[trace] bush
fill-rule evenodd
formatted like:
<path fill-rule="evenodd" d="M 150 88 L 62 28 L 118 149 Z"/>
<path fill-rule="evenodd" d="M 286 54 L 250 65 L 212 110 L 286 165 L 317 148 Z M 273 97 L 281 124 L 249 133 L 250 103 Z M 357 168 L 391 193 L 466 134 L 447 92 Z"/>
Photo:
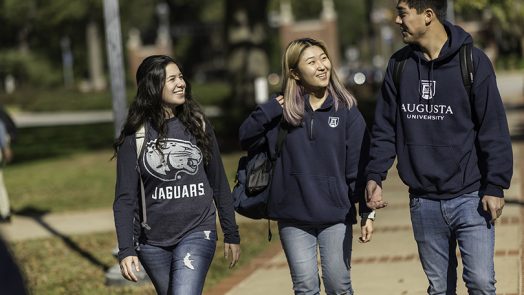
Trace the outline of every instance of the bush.
<path fill-rule="evenodd" d="M 25 53 L 14 50 L 6 50 L 0 52 L 0 69 L 3 69 L 0 73 L 0 79 L 3 81 L 8 74 L 13 75 L 18 85 L 30 85 L 37 88 L 53 86 L 58 86 L 61 82 L 61 72 L 53 67 L 48 61 L 49 59 L 44 56 L 39 56 L 31 52 Z"/>

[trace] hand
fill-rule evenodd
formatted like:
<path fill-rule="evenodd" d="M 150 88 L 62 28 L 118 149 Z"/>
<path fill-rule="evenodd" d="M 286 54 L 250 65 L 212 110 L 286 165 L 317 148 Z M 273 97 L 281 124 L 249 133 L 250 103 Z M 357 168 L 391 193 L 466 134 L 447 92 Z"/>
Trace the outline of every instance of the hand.
<path fill-rule="evenodd" d="M 367 218 L 364 225 L 361 225 L 361 235 L 359 238 L 359 242 L 364 243 L 370 242 L 372 237 L 373 229 L 373 220 Z"/>
<path fill-rule="evenodd" d="M 2 149 L 3 156 L 5 160 L 6 163 L 8 163 L 12 160 L 13 156 L 13 154 L 12 149 L 8 146 L 7 146 Z"/>
<path fill-rule="evenodd" d="M 231 253 L 231 259 L 230 263 L 229 268 L 233 268 L 235 266 L 239 259 L 241 250 L 240 251 L 240 246 L 239 244 L 235 244 L 225 243 L 224 246 L 224 258 L 229 259 Z"/>
<path fill-rule="evenodd" d="M 482 197 L 482 201 L 483 209 L 491 214 L 491 223 L 494 224 L 497 218 L 499 218 L 502 214 L 502 210 L 505 204 L 505 202 L 504 198 L 502 198 L 494 196 L 485 195 Z"/>
<path fill-rule="evenodd" d="M 281 106 L 282 108 L 284 105 L 284 97 L 281 95 L 278 96 L 274 98 L 279 102 L 279 103 Z"/>
<path fill-rule="evenodd" d="M 382 189 L 375 181 L 371 180 L 369 180 L 366 187 L 366 201 L 367 207 L 374 210 L 379 209 L 386 207 L 389 204 L 383 200 L 382 195 Z"/>
<path fill-rule="evenodd" d="M 133 264 L 136 271 L 139 272 L 140 270 L 140 266 L 139 261 L 137 256 L 128 256 L 126 257 L 120 261 L 120 267 L 122 275 L 125 279 L 130 280 L 128 281 L 138 282 L 138 278 L 136 276 L 133 271 Z"/>

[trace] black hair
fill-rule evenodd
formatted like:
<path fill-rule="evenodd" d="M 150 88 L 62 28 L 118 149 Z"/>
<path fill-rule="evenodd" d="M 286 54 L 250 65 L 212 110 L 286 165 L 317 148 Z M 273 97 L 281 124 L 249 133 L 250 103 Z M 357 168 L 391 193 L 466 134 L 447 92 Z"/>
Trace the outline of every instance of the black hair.
<path fill-rule="evenodd" d="M 409 8 L 415 8 L 418 14 L 422 13 L 425 9 L 429 8 L 433 10 L 436 15 L 438 20 L 442 23 L 446 20 L 447 6 L 447 0 L 401 0 L 398 2 L 403 2 L 407 4 Z"/>
<path fill-rule="evenodd" d="M 135 98 L 130 106 L 127 117 L 120 135 L 113 144 L 113 148 L 116 155 L 126 136 L 136 133 L 139 128 L 147 122 L 158 132 L 159 136 L 156 145 L 158 149 L 167 132 L 167 115 L 164 109 L 162 95 L 166 77 L 165 67 L 173 63 L 181 69 L 180 64 L 170 57 L 165 55 L 153 55 L 144 59 L 138 68 L 136 75 L 137 91 Z M 185 131 L 191 134 L 195 137 L 197 145 L 203 153 L 205 163 L 208 163 L 211 157 L 210 134 L 203 129 L 210 124 L 205 123 L 207 120 L 199 105 L 192 97 L 190 83 L 184 78 L 186 84 L 185 95 L 185 102 L 175 107 L 174 114 L 179 119 L 186 129 Z"/>

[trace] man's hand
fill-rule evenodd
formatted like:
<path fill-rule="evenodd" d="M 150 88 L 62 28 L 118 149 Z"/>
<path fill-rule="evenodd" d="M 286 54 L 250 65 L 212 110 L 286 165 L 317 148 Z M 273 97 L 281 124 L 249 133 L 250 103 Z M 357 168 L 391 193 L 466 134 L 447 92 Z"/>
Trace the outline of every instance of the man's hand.
<path fill-rule="evenodd" d="M 367 207 L 374 210 L 379 209 L 386 207 L 389 204 L 383 200 L 382 195 L 382 188 L 373 180 L 369 180 L 366 187 L 366 201 Z"/>
<path fill-rule="evenodd" d="M 229 268 L 231 268 L 235 266 L 239 259 L 241 250 L 240 249 L 240 245 L 238 244 L 233 244 L 225 243 L 224 246 L 224 257 L 227 259 L 229 259 L 230 251 L 231 253 L 231 259 L 230 263 Z"/>
<path fill-rule="evenodd" d="M 481 203 L 482 201 L 483 209 L 488 212 L 489 212 L 492 218 L 491 219 L 491 223 L 494 224 L 497 218 L 499 218 L 502 214 L 502 210 L 505 204 L 504 198 L 496 197 L 495 196 L 483 195 Z"/>
<path fill-rule="evenodd" d="M 138 278 L 136 276 L 133 271 L 133 265 L 134 263 L 134 268 L 138 273 L 140 270 L 140 266 L 139 261 L 137 256 L 128 256 L 126 257 L 120 261 L 120 267 L 122 276 L 129 281 L 138 282 Z"/>
<path fill-rule="evenodd" d="M 365 223 L 362 225 L 361 226 L 361 235 L 359 238 L 359 242 L 364 243 L 370 242 L 372 237 L 373 229 L 373 220 L 369 219 L 366 219 Z"/>

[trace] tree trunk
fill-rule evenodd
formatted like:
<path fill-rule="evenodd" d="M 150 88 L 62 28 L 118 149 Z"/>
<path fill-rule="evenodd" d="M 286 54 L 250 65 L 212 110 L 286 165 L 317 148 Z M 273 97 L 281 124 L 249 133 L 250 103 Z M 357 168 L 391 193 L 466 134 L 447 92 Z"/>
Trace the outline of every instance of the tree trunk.
<path fill-rule="evenodd" d="M 233 94 L 232 105 L 247 108 L 255 105 L 254 81 L 259 77 L 267 77 L 269 70 L 269 65 L 267 49 L 267 34 L 268 30 L 267 19 L 267 12 L 268 0 L 252 0 L 248 1 L 226 0 L 226 11 L 225 38 L 228 45 L 227 63 L 229 76 Z"/>
<path fill-rule="evenodd" d="M 98 26 L 94 20 L 90 20 L 87 25 L 86 32 L 86 39 L 88 54 L 88 66 L 90 82 L 92 89 L 96 91 L 100 91 L 106 89 L 106 82 L 104 78 L 103 62 L 103 58 L 101 46 L 101 41 Z"/>

